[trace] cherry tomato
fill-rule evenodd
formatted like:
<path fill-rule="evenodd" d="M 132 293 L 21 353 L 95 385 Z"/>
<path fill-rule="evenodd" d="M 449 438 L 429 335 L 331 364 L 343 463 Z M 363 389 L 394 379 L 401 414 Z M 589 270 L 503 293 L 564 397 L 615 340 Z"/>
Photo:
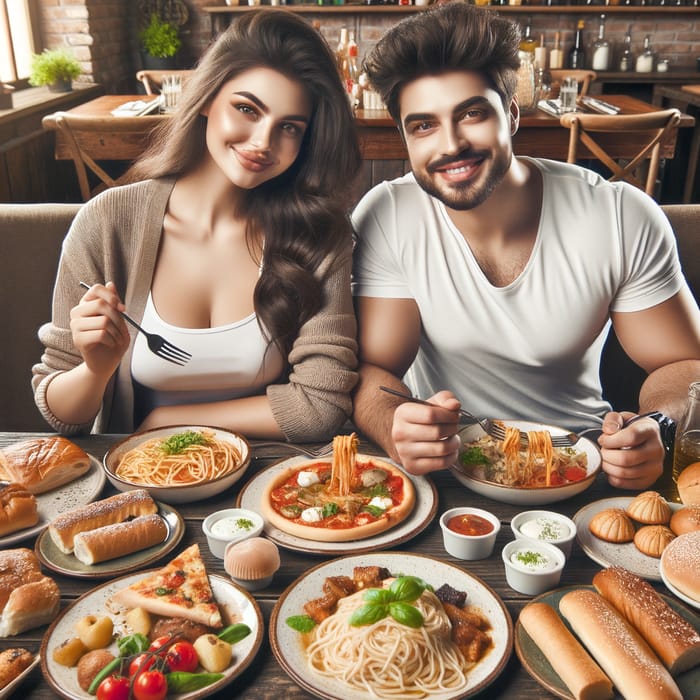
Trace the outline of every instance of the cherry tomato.
<path fill-rule="evenodd" d="M 133 694 L 136 700 L 164 700 L 167 693 L 167 682 L 164 674 L 156 670 L 147 670 L 139 674 L 133 682 Z"/>
<path fill-rule="evenodd" d="M 98 687 L 96 695 L 98 700 L 128 700 L 130 692 L 130 686 L 128 678 L 120 676 L 109 676 L 102 681 Z"/>
<path fill-rule="evenodd" d="M 568 481 L 575 482 L 581 480 L 587 476 L 587 472 L 585 468 L 580 467 L 576 466 L 567 467 L 564 473 L 565 477 Z"/>
<path fill-rule="evenodd" d="M 156 657 L 149 653 L 145 652 L 135 657 L 131 662 L 129 666 L 129 677 L 132 677 L 140 671 L 145 671 L 151 668 L 154 664 L 156 660 Z"/>
<path fill-rule="evenodd" d="M 172 638 L 171 636 L 165 635 L 157 638 L 152 642 L 149 648 L 150 651 L 159 652 L 163 647 L 167 645 L 171 642 Z M 164 655 L 163 653 L 159 655 Z"/>
<path fill-rule="evenodd" d="M 168 650 L 166 656 L 166 662 L 171 672 L 183 671 L 186 672 L 194 672 L 198 665 L 198 657 L 194 647 L 190 642 L 183 640 L 174 643 Z"/>

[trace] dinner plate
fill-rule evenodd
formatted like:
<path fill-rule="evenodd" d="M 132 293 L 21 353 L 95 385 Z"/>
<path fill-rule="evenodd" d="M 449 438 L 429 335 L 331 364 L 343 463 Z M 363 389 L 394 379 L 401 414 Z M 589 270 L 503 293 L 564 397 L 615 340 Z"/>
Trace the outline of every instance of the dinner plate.
<path fill-rule="evenodd" d="M 27 668 L 8 684 L 0 690 L 0 700 L 5 700 L 11 698 L 18 687 L 40 662 L 40 658 L 38 654 L 36 654 L 33 660 Z"/>
<path fill-rule="evenodd" d="M 90 565 L 83 563 L 71 553 L 65 553 L 58 548 L 50 535 L 48 528 L 43 531 L 37 539 L 35 546 L 35 552 L 40 561 L 49 568 L 61 574 L 79 578 L 105 578 L 130 572 L 150 564 L 172 551 L 182 539 L 185 527 L 184 521 L 180 514 L 169 505 L 158 502 L 159 514 L 167 525 L 167 537 L 162 543 L 121 557 Z"/>
<path fill-rule="evenodd" d="M 599 512 L 608 508 L 617 508 L 626 509 L 634 497 L 615 497 L 595 501 L 580 509 L 573 517 L 577 527 L 577 540 L 580 546 L 591 559 L 605 567 L 613 565 L 621 566 L 643 578 L 656 581 L 661 581 L 661 577 L 658 558 L 651 557 L 640 552 L 633 542 L 619 544 L 607 542 L 594 536 L 589 529 L 589 524 L 592 518 Z M 669 502 L 671 509 L 676 511 L 682 505 Z"/>
<path fill-rule="evenodd" d="M 482 691 L 496 679 L 503 670 L 511 654 L 513 639 L 513 624 L 504 603 L 491 588 L 477 577 L 452 564 L 431 557 L 403 552 L 383 552 L 358 556 L 347 556 L 317 565 L 288 587 L 281 595 L 272 612 L 269 627 L 270 640 L 273 652 L 281 666 L 293 680 L 306 690 L 320 698 L 331 700 L 368 700 L 377 696 L 351 689 L 338 680 L 325 678 L 314 673 L 307 667 L 302 636 L 285 623 L 289 616 L 304 614 L 303 606 L 306 601 L 323 596 L 322 586 L 328 576 L 351 575 L 355 566 L 378 566 L 388 568 L 393 574 L 412 575 L 420 577 L 436 589 L 446 582 L 455 589 L 467 592 L 467 602 L 481 610 L 491 623 L 490 635 L 494 644 L 483 659 L 467 672 L 467 685 L 460 689 L 430 694 L 431 700 L 450 700 L 469 697 Z"/>
<path fill-rule="evenodd" d="M 516 653 L 526 671 L 541 685 L 554 695 L 565 700 L 573 700 L 573 696 L 544 655 L 527 633 L 518 619 L 515 626 L 515 647 Z M 700 666 L 674 678 L 686 700 L 700 696 Z M 593 586 L 582 585 L 559 588 L 532 599 L 531 603 L 538 602 L 549 604 L 558 612 L 559 601 L 564 594 L 570 591 L 580 589 L 594 590 Z M 660 593 L 661 598 L 700 632 L 700 617 L 670 597 Z M 562 617 L 563 622 L 571 630 L 566 620 Z M 622 697 L 615 692 L 615 700 Z"/>
<path fill-rule="evenodd" d="M 281 547 L 291 550 L 313 554 L 328 555 L 368 552 L 395 546 L 412 538 L 425 529 L 432 521 L 436 513 L 438 501 L 434 484 L 426 477 L 407 474 L 415 488 L 416 502 L 412 512 L 407 518 L 392 528 L 377 535 L 360 540 L 344 542 L 320 542 L 297 537 L 284 532 L 267 522 L 264 527 L 264 534 Z M 261 509 L 260 504 L 263 493 L 270 480 L 289 468 L 310 461 L 307 456 L 296 456 L 276 463 L 255 475 L 239 492 L 236 505 L 260 513 Z M 377 458 L 395 465 L 391 460 L 385 457 Z"/>
<path fill-rule="evenodd" d="M 124 588 L 158 570 L 154 569 L 128 575 L 101 585 L 77 599 L 73 604 L 61 612 L 51 625 L 43 639 L 40 652 L 42 673 L 54 691 L 67 700 L 95 700 L 93 696 L 82 690 L 78 684 L 76 669 L 60 665 L 53 658 L 53 650 L 64 641 L 75 636 L 75 624 L 85 615 L 110 615 L 114 620 L 116 636 L 125 634 L 123 611 L 111 608 L 107 603 L 117 590 Z M 179 700 L 193 700 L 206 697 L 222 689 L 230 683 L 250 665 L 259 649 L 263 638 L 263 619 L 259 608 L 252 595 L 222 576 L 209 574 L 209 579 L 215 598 L 221 610 L 225 625 L 237 622 L 246 623 L 252 632 L 241 641 L 235 644 L 232 663 L 223 673 L 222 679 L 200 690 L 176 695 Z M 108 649 L 117 655 L 117 646 L 114 641 Z"/>
<path fill-rule="evenodd" d="M 700 602 L 689 597 L 674 586 L 667 578 L 664 571 L 663 566 L 660 566 L 660 576 L 665 586 L 676 596 L 692 607 L 700 610 Z"/>
<path fill-rule="evenodd" d="M 56 517 L 62 513 L 95 500 L 102 490 L 106 481 L 106 478 L 99 461 L 90 454 L 90 465 L 89 470 L 76 479 L 62 486 L 47 492 L 36 495 L 39 520 L 37 524 L 29 528 L 0 537 L 0 548 L 5 548 L 32 537 L 39 533 Z"/>

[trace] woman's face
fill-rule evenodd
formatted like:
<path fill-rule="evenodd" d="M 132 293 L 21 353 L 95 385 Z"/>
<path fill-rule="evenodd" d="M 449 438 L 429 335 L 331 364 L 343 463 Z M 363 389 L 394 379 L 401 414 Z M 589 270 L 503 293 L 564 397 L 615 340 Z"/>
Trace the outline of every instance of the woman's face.
<path fill-rule="evenodd" d="M 246 71 L 225 83 L 201 113 L 207 117 L 206 142 L 209 155 L 218 167 L 233 184 L 244 189 L 252 189 L 286 171 L 296 159 L 311 116 L 311 99 L 301 84 L 270 68 L 255 68 Z"/>

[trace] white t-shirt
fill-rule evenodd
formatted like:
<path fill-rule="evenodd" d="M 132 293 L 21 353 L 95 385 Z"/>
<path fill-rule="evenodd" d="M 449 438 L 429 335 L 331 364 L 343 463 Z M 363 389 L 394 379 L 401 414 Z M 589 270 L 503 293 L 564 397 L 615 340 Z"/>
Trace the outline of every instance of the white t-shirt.
<path fill-rule="evenodd" d="M 355 296 L 414 299 L 420 311 L 422 329 L 419 353 L 404 379 L 415 394 L 425 398 L 442 389 L 452 389 L 468 411 L 483 416 L 537 420 L 574 429 L 600 426 L 590 415 L 602 416 L 610 408 L 601 395 L 599 368 L 601 350 L 608 331 L 610 310 L 624 312 L 643 310 L 669 299 L 684 285 L 673 232 L 661 209 L 646 195 L 631 185 L 607 182 L 593 172 L 569 164 L 527 158 L 540 169 L 543 179 L 543 201 L 539 228 L 531 255 L 521 274 L 506 287 L 494 287 L 484 275 L 465 240 L 450 219 L 442 203 L 426 194 L 416 183 L 412 174 L 376 186 L 361 200 L 352 216 L 358 239 L 355 254 L 353 292 Z"/>

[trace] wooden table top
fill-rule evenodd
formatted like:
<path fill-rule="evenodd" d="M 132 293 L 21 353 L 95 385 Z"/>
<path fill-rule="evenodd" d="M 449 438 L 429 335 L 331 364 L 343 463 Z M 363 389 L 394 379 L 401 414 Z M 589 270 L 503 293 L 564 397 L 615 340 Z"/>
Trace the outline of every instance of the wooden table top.
<path fill-rule="evenodd" d="M 438 493 L 438 514 L 425 530 L 409 541 L 393 548 L 397 551 L 425 554 L 456 564 L 487 583 L 504 602 L 513 620 L 530 598 L 514 591 L 507 586 L 500 550 L 513 536 L 509 525 L 511 518 L 526 507 L 499 503 L 476 494 L 460 484 L 450 472 L 444 471 L 429 476 Z M 301 700 L 313 697 L 294 682 L 282 669 L 271 652 L 267 630 L 270 613 L 281 592 L 312 566 L 324 561 L 324 557 L 281 549 L 282 566 L 269 587 L 254 594 L 265 619 L 265 640 L 252 665 L 225 690 L 211 696 L 215 700 L 228 700 L 233 697 L 249 700 Z M 494 552 L 488 559 L 469 562 L 456 560 L 445 552 L 438 522 L 439 514 L 453 506 L 469 505 L 488 509 L 500 519 L 502 525 Z M 255 457 L 246 476 L 227 493 L 206 501 L 176 505 L 186 524 L 183 540 L 175 551 L 179 552 L 193 543 L 199 543 L 209 572 L 225 575 L 221 561 L 210 554 L 202 530 L 202 521 L 210 513 L 221 508 L 233 506 L 239 490 L 248 479 L 276 460 L 294 455 L 287 447 L 261 447 L 254 450 Z M 480 697 L 492 699 L 513 698 L 532 700 L 552 697 L 523 669 L 514 651 L 502 674 Z M 612 489 L 600 474 L 591 488 L 574 498 L 544 507 L 572 516 L 584 505 L 602 498 L 635 494 Z M 593 576 L 601 568 L 584 553 L 576 542 L 559 585 L 590 584 Z M 63 608 L 100 582 L 63 576 L 47 571 L 59 584 Z M 56 697 L 37 667 L 20 688 L 24 700 L 46 700 Z M 119 435 L 93 435 L 73 438 L 75 442 L 99 460 Z M 41 627 L 12 638 L 0 640 L 0 648 L 23 646 L 37 652 L 46 627 Z M 0 433 L 0 447 L 37 436 L 25 433 Z M 378 453 L 371 446 L 363 443 L 360 451 L 367 453 Z M 654 587 L 668 595 L 664 584 L 653 582 Z M 34 547 L 34 538 L 15 546 Z M 108 483 L 101 497 L 115 492 Z M 164 563 L 175 555 L 171 554 L 158 563 Z"/>

